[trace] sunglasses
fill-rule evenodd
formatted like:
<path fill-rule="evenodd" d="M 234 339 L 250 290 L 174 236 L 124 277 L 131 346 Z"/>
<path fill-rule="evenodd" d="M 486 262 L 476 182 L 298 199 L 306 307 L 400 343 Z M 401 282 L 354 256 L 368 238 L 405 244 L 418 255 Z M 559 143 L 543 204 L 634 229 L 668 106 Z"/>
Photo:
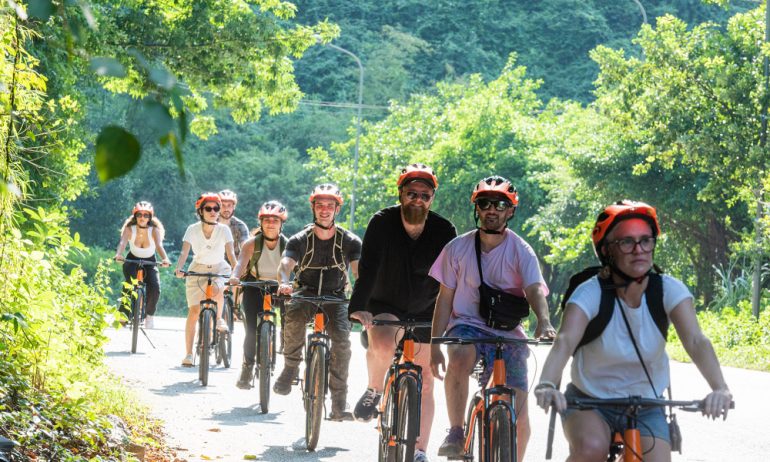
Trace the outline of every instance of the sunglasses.
<path fill-rule="evenodd" d="M 151 214 L 147 213 L 138 213 L 134 216 L 137 218 L 144 218 L 149 219 L 153 216 Z"/>
<path fill-rule="evenodd" d="M 610 242 L 611 245 L 615 245 L 623 254 L 631 254 L 638 245 L 642 252 L 647 253 L 651 252 L 656 247 L 656 237 L 646 236 L 637 241 L 630 237 L 628 237 Z"/>
<path fill-rule="evenodd" d="M 476 204 L 480 209 L 485 211 L 490 209 L 492 206 L 497 211 L 501 212 L 506 210 L 511 207 L 513 207 L 511 203 L 505 200 L 492 200 L 484 198 L 481 198 L 476 201 Z"/>
<path fill-rule="evenodd" d="M 410 201 L 414 201 L 418 198 L 424 202 L 428 202 L 432 199 L 433 195 L 424 192 L 420 193 L 412 191 L 405 191 L 405 193 L 407 197 Z"/>
<path fill-rule="evenodd" d="M 218 206 L 210 207 L 212 206 L 204 206 L 203 209 L 207 212 L 218 212 L 220 211 L 220 207 Z"/>

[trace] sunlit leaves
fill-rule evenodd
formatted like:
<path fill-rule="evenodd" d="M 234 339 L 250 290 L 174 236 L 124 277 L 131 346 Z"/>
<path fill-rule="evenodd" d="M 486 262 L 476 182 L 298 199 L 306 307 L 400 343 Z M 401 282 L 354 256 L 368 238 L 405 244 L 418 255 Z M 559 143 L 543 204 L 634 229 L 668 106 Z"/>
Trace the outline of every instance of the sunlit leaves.
<path fill-rule="evenodd" d="M 132 169 L 139 159 L 141 149 L 138 141 L 133 135 L 122 128 L 117 126 L 107 126 L 102 129 L 96 141 L 96 147 L 95 166 L 100 181 L 105 182 L 123 175 Z"/>

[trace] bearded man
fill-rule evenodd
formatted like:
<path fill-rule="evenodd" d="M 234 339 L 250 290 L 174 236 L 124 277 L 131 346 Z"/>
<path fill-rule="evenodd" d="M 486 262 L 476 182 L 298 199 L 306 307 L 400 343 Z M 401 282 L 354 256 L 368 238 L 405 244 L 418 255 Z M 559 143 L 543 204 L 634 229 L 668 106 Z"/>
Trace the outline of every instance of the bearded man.
<path fill-rule="evenodd" d="M 372 326 L 372 320 L 404 320 L 431 321 L 439 286 L 438 282 L 428 276 L 428 271 L 446 244 L 456 236 L 456 231 L 451 222 L 431 210 L 438 182 L 433 170 L 422 164 L 412 164 L 402 170 L 397 183 L 400 204 L 382 209 L 371 218 L 364 236 L 358 276 L 349 305 L 350 318 L 360 321 L 366 330 L 368 341 L 367 357 L 368 387 L 354 409 L 355 419 L 366 422 L 373 418 L 382 393 L 383 380 L 401 334 L 396 326 Z M 415 462 L 427 462 L 426 452 L 434 413 L 433 378 L 430 367 L 430 328 L 418 328 L 416 332 L 419 342 L 415 362 L 422 367 L 422 382 L 420 435 L 416 443 Z"/>

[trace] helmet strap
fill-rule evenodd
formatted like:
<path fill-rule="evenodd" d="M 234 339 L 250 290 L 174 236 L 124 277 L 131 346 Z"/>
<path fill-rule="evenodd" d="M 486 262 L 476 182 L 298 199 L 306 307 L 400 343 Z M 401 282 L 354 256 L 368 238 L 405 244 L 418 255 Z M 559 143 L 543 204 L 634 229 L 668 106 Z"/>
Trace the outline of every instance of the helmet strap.
<path fill-rule="evenodd" d="M 314 219 L 314 226 L 318 226 L 320 228 L 324 230 L 328 230 L 332 229 L 335 225 L 335 221 L 333 219 L 330 225 L 328 227 L 320 224 L 317 220 Z"/>
<path fill-rule="evenodd" d="M 507 228 L 507 222 L 511 220 L 510 219 L 506 221 L 506 226 L 501 230 L 488 230 L 479 226 L 479 216 L 477 212 L 475 206 L 474 208 L 474 219 L 476 226 L 477 229 L 486 234 L 493 235 L 499 235 L 504 233 L 506 228 Z"/>
<path fill-rule="evenodd" d="M 209 225 L 215 225 L 218 223 L 216 222 L 210 222 L 205 219 L 203 213 L 201 213 L 200 208 L 198 212 L 201 222 L 202 222 Z"/>
<path fill-rule="evenodd" d="M 273 242 L 278 240 L 278 237 L 272 238 L 267 237 L 263 231 L 262 236 L 263 240 L 270 242 Z"/>
<path fill-rule="evenodd" d="M 141 229 L 148 229 L 149 226 L 140 226 L 137 222 L 136 226 Z"/>

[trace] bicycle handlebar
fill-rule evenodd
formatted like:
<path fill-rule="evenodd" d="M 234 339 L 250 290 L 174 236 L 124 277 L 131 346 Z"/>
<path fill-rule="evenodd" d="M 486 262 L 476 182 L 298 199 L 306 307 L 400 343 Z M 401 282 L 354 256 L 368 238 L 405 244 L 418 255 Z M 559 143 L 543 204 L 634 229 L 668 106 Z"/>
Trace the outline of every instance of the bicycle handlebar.
<path fill-rule="evenodd" d="M 273 298 L 278 300 L 293 301 L 304 301 L 312 304 L 317 306 L 321 306 L 329 304 L 339 304 L 348 303 L 349 299 L 335 297 L 326 295 L 320 296 L 289 295 L 278 295 Z"/>
<path fill-rule="evenodd" d="M 499 344 L 517 344 L 540 345 L 553 345 L 553 339 L 533 339 L 529 338 L 523 339 L 513 338 L 509 338 L 497 336 L 497 337 L 463 338 L 465 337 L 431 337 L 431 344 Z"/>
<path fill-rule="evenodd" d="M 214 273 L 203 273 L 188 271 L 180 271 L 185 277 L 194 276 L 198 277 L 217 278 L 229 278 L 230 276 L 231 275 L 226 275 Z"/>
<path fill-rule="evenodd" d="M 233 286 L 253 287 L 262 289 L 269 288 L 277 288 L 280 284 L 277 280 L 258 280 L 256 281 L 241 281 Z"/>
<path fill-rule="evenodd" d="M 393 320 L 377 319 L 373 319 L 372 322 L 373 325 L 386 326 L 392 326 L 401 327 L 407 329 L 424 328 L 428 328 L 432 327 L 432 321 L 417 321 L 408 319 L 406 320 Z"/>
<path fill-rule="evenodd" d="M 591 398 L 567 398 L 568 408 L 583 410 L 607 407 L 676 407 L 683 411 L 690 412 L 704 411 L 704 400 L 681 401 L 651 398 L 646 398 L 639 396 L 630 396 L 623 398 L 609 398 L 605 399 Z M 734 409 L 735 402 L 730 402 L 730 409 Z"/>
<path fill-rule="evenodd" d="M 144 260 L 138 259 L 140 260 L 132 259 L 123 259 L 122 261 L 118 260 L 119 261 L 125 263 L 131 263 L 138 264 L 142 266 L 159 266 L 163 264 L 163 262 Z"/>

